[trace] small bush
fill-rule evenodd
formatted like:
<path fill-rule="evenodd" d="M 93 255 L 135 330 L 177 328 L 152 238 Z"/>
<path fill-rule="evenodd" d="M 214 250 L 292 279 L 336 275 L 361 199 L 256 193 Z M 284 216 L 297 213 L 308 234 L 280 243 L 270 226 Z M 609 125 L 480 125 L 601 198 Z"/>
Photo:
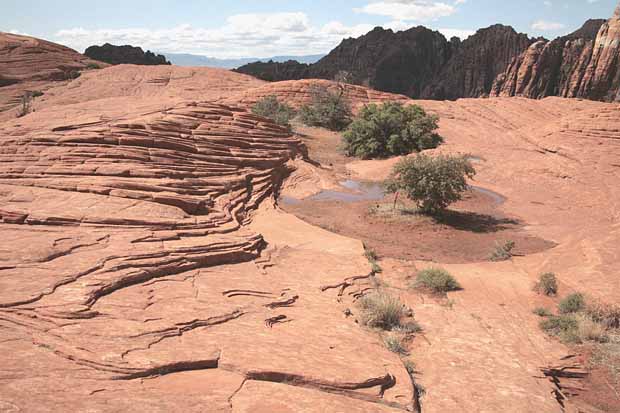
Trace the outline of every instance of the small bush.
<path fill-rule="evenodd" d="M 382 267 L 378 264 L 377 259 L 378 261 L 378 256 L 376 252 L 375 251 L 364 246 L 365 251 L 364 255 L 371 265 L 372 272 L 378 274 L 382 272 Z"/>
<path fill-rule="evenodd" d="M 303 123 L 309 126 L 314 126 L 323 127 L 335 131 L 340 131 L 346 128 L 351 122 L 352 114 L 350 104 L 344 95 L 344 89 L 340 88 L 337 92 L 329 90 L 326 86 L 314 85 L 310 91 L 312 100 L 310 104 L 302 106 L 300 110 L 300 118 Z"/>
<path fill-rule="evenodd" d="M 381 105 L 371 104 L 366 106 L 360 111 L 359 115 L 349 126 L 343 136 L 344 150 L 347 155 L 364 159 L 375 158 L 382 158 L 407 154 L 437 147 L 444 140 L 435 131 L 438 127 L 438 116 L 428 115 L 419 105 L 410 105 L 406 106 L 396 102 L 388 102 Z"/>
<path fill-rule="evenodd" d="M 442 269 L 434 268 L 430 268 L 418 272 L 414 286 L 428 289 L 436 293 L 447 293 L 445 292 L 460 290 L 461 286 L 451 274 Z"/>
<path fill-rule="evenodd" d="M 45 94 L 41 91 L 39 90 L 35 90 L 31 92 L 30 93 L 33 99 L 34 98 L 35 98 L 43 96 Z"/>
<path fill-rule="evenodd" d="M 290 121 L 295 115 L 295 111 L 291 107 L 284 103 L 279 102 L 276 96 L 270 95 L 256 102 L 251 109 L 254 114 L 273 120 L 276 124 L 290 128 Z"/>
<path fill-rule="evenodd" d="M 467 178 L 473 178 L 476 172 L 470 161 L 465 156 L 445 156 L 431 157 L 424 155 L 402 159 L 395 167 L 390 177 L 386 183 L 386 192 L 391 193 L 404 192 L 408 198 L 416 202 L 420 211 L 429 214 L 436 214 L 442 212 L 451 204 L 461 199 L 464 192 L 468 189 Z"/>
<path fill-rule="evenodd" d="M 422 331 L 422 329 L 420 325 L 415 321 L 409 321 L 407 322 L 402 324 L 398 327 L 395 328 L 395 330 L 406 335 L 410 335 L 418 333 Z"/>
<path fill-rule="evenodd" d="M 401 325 L 401 320 L 404 314 L 404 308 L 399 299 L 383 292 L 377 292 L 363 297 L 360 301 L 360 305 L 362 310 L 362 323 L 370 327 L 379 328 L 386 330 L 391 330 Z"/>
<path fill-rule="evenodd" d="M 501 244 L 496 242 L 496 246 L 489 258 L 492 261 L 497 262 L 510 260 L 514 254 L 512 252 L 515 246 L 516 245 L 514 241 L 507 241 Z"/>
<path fill-rule="evenodd" d="M 563 342 L 572 343 L 576 343 L 580 342 L 578 330 L 579 326 L 577 318 L 571 314 L 563 314 L 563 315 L 546 318 L 540 322 L 540 328 L 544 331 L 553 336 L 559 337 Z"/>
<path fill-rule="evenodd" d="M 557 279 L 554 273 L 545 273 L 541 274 L 538 282 L 535 287 L 535 291 L 541 294 L 548 296 L 554 296 L 558 293 L 558 288 Z"/>
<path fill-rule="evenodd" d="M 101 69 L 101 66 L 99 64 L 93 63 L 88 63 L 86 67 L 86 69 L 90 70 L 94 70 Z"/>
<path fill-rule="evenodd" d="M 550 311 L 543 307 L 539 307 L 535 309 L 534 308 L 533 313 L 540 317 L 549 317 L 553 315 Z"/>
<path fill-rule="evenodd" d="M 576 313 L 583 310 L 585 307 L 585 299 L 582 293 L 574 293 L 562 299 L 558 305 L 558 309 L 561 314 L 569 314 Z"/>
<path fill-rule="evenodd" d="M 401 337 L 397 335 L 389 335 L 384 340 L 387 348 L 392 352 L 398 354 L 407 356 L 408 352 L 404 345 Z"/>
<path fill-rule="evenodd" d="M 591 304 L 589 303 L 586 308 L 586 312 L 593 320 L 609 329 L 620 329 L 620 306 L 616 305 L 612 305 L 606 304 L 600 302 L 596 302 Z"/>
<path fill-rule="evenodd" d="M 578 316 L 578 334 L 581 342 L 592 341 L 602 343 L 606 342 L 608 340 L 607 331 L 605 327 L 588 316 L 583 314 Z"/>

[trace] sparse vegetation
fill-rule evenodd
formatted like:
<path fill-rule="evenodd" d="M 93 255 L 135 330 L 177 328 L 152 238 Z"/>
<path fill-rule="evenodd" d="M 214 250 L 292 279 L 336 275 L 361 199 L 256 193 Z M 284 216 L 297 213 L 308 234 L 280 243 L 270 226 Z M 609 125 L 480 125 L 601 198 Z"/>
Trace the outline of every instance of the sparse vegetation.
<path fill-rule="evenodd" d="M 545 319 L 540 322 L 540 327 L 549 334 L 558 337 L 563 343 L 572 344 L 595 343 L 594 352 L 596 352 L 598 347 L 604 343 L 612 342 L 618 335 L 618 328 L 614 326 L 614 316 L 606 317 L 606 315 L 615 314 L 614 306 L 607 306 L 600 303 L 593 305 L 587 304 L 583 295 L 579 293 L 575 293 L 568 296 L 563 299 L 558 306 L 559 315 L 550 315 L 545 311 Z"/>
<path fill-rule="evenodd" d="M 571 314 L 565 314 L 557 316 L 553 316 L 546 318 L 540 322 L 540 328 L 544 331 L 551 335 L 559 337 L 563 342 L 570 343 L 578 343 L 578 321 L 575 315 Z"/>
<path fill-rule="evenodd" d="M 406 106 L 397 102 L 388 102 L 380 105 L 373 104 L 367 105 L 360 111 L 359 115 L 349 126 L 343 136 L 343 148 L 346 154 L 364 159 L 375 158 L 382 158 L 407 154 L 437 147 L 444 140 L 435 132 L 438 127 L 438 116 L 428 115 L 419 105 L 410 105 Z"/>
<path fill-rule="evenodd" d="M 22 96 L 21 101 L 21 105 L 18 111 L 16 116 L 19 118 L 25 116 L 30 113 L 34 111 L 32 106 L 33 102 L 33 96 L 32 92 L 25 92 Z"/>
<path fill-rule="evenodd" d="M 420 325 L 415 321 L 408 321 L 410 322 L 403 323 L 399 326 L 395 328 L 395 330 L 402 333 L 406 335 L 410 335 L 418 333 L 422 331 L 422 329 Z"/>
<path fill-rule="evenodd" d="M 384 340 L 386 346 L 391 352 L 402 355 L 407 355 L 408 351 L 404 345 L 403 340 L 401 336 L 396 334 L 389 334 Z"/>
<path fill-rule="evenodd" d="M 373 273 L 378 274 L 382 272 L 382 267 L 378 264 L 377 259 L 378 261 L 378 256 L 376 252 L 375 251 L 364 246 L 365 251 L 364 255 L 367 259 L 371 265 L 371 269 Z"/>
<path fill-rule="evenodd" d="M 412 376 L 415 374 L 416 370 L 416 366 L 414 362 L 408 359 L 403 361 L 404 366 L 410 376 Z"/>
<path fill-rule="evenodd" d="M 558 289 L 557 279 L 554 273 L 545 273 L 540 275 L 539 280 L 535 286 L 535 290 L 540 294 L 548 296 L 553 296 L 557 295 Z"/>
<path fill-rule="evenodd" d="M 435 293 L 444 293 L 461 289 L 461 287 L 457 280 L 448 272 L 445 270 L 437 268 L 430 268 L 418 272 L 416 279 L 414 283 L 414 287 L 427 289 Z"/>
<path fill-rule="evenodd" d="M 553 315 L 549 310 L 543 307 L 538 307 L 533 310 L 533 312 L 534 314 L 540 317 L 549 317 Z"/>
<path fill-rule="evenodd" d="M 92 62 L 87 64 L 86 69 L 91 70 L 96 70 L 101 69 L 101 66 L 99 64 L 93 63 Z"/>
<path fill-rule="evenodd" d="M 585 299 L 582 293 L 573 293 L 562 299 L 558 305 L 558 309 L 561 314 L 570 314 L 579 312 L 585 309 Z"/>
<path fill-rule="evenodd" d="M 42 91 L 38 90 L 33 90 L 35 91 L 31 91 L 30 93 L 33 99 L 34 98 L 35 98 L 43 96 L 45 94 Z"/>
<path fill-rule="evenodd" d="M 620 306 L 616 305 L 610 305 L 599 302 L 593 303 L 587 303 L 585 312 L 595 321 L 603 325 L 609 329 L 620 329 Z"/>
<path fill-rule="evenodd" d="M 314 85 L 310 91 L 312 100 L 310 104 L 302 106 L 299 113 L 301 121 L 308 126 L 314 126 L 323 127 L 335 131 L 340 131 L 346 128 L 351 122 L 352 114 L 350 104 L 344 95 L 344 88 L 340 87 L 338 91 L 330 91 L 327 87 L 320 85 Z"/>
<path fill-rule="evenodd" d="M 369 327 L 380 328 L 386 330 L 391 330 L 401 326 L 401 321 L 404 315 L 404 307 L 400 300 L 384 292 L 376 292 L 365 296 L 360 300 L 360 304 L 362 311 L 362 317 L 361 322 Z"/>
<path fill-rule="evenodd" d="M 492 252 L 489 258 L 492 261 L 497 262 L 510 260 L 513 256 L 513 251 L 516 245 L 514 241 L 509 240 L 502 243 L 496 243 L 495 249 Z"/>
<path fill-rule="evenodd" d="M 275 95 L 269 95 L 256 102 L 251 109 L 254 114 L 273 120 L 276 124 L 290 128 L 290 121 L 295 115 L 295 110 L 285 103 L 280 103 Z"/>
<path fill-rule="evenodd" d="M 461 199 L 464 192 L 468 189 L 467 178 L 473 178 L 476 172 L 470 161 L 464 156 L 445 156 L 431 157 L 424 155 L 402 159 L 395 167 L 390 177 L 386 183 L 386 192 L 398 194 L 402 191 L 410 199 L 416 202 L 420 211 L 429 214 L 437 214 L 442 212 L 451 204 Z"/>

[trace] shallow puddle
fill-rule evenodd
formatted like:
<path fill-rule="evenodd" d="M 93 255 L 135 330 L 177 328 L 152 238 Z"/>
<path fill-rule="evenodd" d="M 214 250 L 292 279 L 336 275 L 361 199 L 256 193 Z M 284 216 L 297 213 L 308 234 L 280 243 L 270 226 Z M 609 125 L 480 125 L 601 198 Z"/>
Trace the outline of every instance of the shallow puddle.
<path fill-rule="evenodd" d="M 366 201 L 382 200 L 385 196 L 384 183 L 358 181 L 349 179 L 338 183 L 343 187 L 343 191 L 333 190 L 324 190 L 312 196 L 302 199 L 298 199 L 290 197 L 284 196 L 279 199 L 281 204 L 296 205 L 306 201 L 339 201 L 348 203 Z M 485 188 L 474 186 L 470 186 L 471 190 L 490 197 L 497 204 L 503 204 L 508 199 L 500 194 Z"/>

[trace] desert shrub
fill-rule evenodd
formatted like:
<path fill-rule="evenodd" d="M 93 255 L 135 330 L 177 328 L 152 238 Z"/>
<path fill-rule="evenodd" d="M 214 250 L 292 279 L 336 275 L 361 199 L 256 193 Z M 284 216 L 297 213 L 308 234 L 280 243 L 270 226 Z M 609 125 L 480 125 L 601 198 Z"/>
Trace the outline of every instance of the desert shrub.
<path fill-rule="evenodd" d="M 273 120 L 277 124 L 283 126 L 290 127 L 290 121 L 295 115 L 295 111 L 285 103 L 280 103 L 275 95 L 269 95 L 256 102 L 251 109 L 254 114 Z"/>
<path fill-rule="evenodd" d="M 547 296 L 554 296 L 558 293 L 558 288 L 557 279 L 554 273 L 545 273 L 540 275 L 539 280 L 536 285 L 535 289 L 538 293 L 543 294 Z"/>
<path fill-rule="evenodd" d="M 33 99 L 34 98 L 35 98 L 43 96 L 45 94 L 42 91 L 38 90 L 33 90 L 35 91 L 31 91 L 30 93 Z"/>
<path fill-rule="evenodd" d="M 587 303 L 586 310 L 587 315 L 593 319 L 593 320 L 609 329 L 620 329 L 620 306 L 616 305 L 605 304 L 600 302 L 593 303 Z"/>
<path fill-rule="evenodd" d="M 386 346 L 391 352 L 402 355 L 406 355 L 409 353 L 403 343 L 402 337 L 392 334 L 387 336 L 384 340 Z"/>
<path fill-rule="evenodd" d="M 582 293 L 574 293 L 563 298 L 558 305 L 558 309 L 561 314 L 567 314 L 576 313 L 585 309 L 585 299 Z"/>
<path fill-rule="evenodd" d="M 587 315 L 583 314 L 579 314 L 577 318 L 578 322 L 578 335 L 581 342 L 592 341 L 602 343 L 608 340 L 606 328 L 601 324 L 597 322 Z"/>
<path fill-rule="evenodd" d="M 86 67 L 89 70 L 94 70 L 101 69 L 101 66 L 99 64 L 93 63 L 88 63 Z"/>
<path fill-rule="evenodd" d="M 538 307 L 533 310 L 533 312 L 534 314 L 540 317 L 549 317 L 553 315 L 549 310 L 543 307 Z"/>
<path fill-rule="evenodd" d="M 350 124 L 352 115 L 350 104 L 344 95 L 344 89 L 340 87 L 338 91 L 330 91 L 326 86 L 314 85 L 310 91 L 311 97 L 311 103 L 307 105 L 302 106 L 299 113 L 301 121 L 308 126 L 315 126 L 327 128 L 328 130 L 340 131 L 344 129 Z"/>
<path fill-rule="evenodd" d="M 365 106 L 343 135 L 343 149 L 348 156 L 353 156 L 365 159 L 372 158 L 381 158 L 402 155 L 437 147 L 443 140 L 435 131 L 438 127 L 438 116 L 428 115 L 420 106 L 414 105 L 405 106 L 396 102 L 388 102 L 381 105 L 371 104 Z"/>
<path fill-rule="evenodd" d="M 580 342 L 578 328 L 579 330 L 579 322 L 575 315 L 571 314 L 561 314 L 563 315 L 549 317 L 542 320 L 539 325 L 541 329 L 550 335 L 559 337 L 563 342 L 572 343 L 576 343 Z"/>
<path fill-rule="evenodd" d="M 364 255 L 367 259 L 371 265 L 371 268 L 372 272 L 378 274 L 382 272 L 382 267 L 378 264 L 377 259 L 378 261 L 378 256 L 376 252 L 375 251 L 364 246 L 365 251 Z"/>
<path fill-rule="evenodd" d="M 408 198 L 416 202 L 420 211 L 429 214 L 436 214 L 442 212 L 451 204 L 461 199 L 464 192 L 468 189 L 467 178 L 473 178 L 476 172 L 470 161 L 465 156 L 445 156 L 431 157 L 424 155 L 402 159 L 395 167 L 390 177 L 386 183 L 386 192 L 391 193 L 404 192 Z"/>
<path fill-rule="evenodd" d="M 365 296 L 360 300 L 360 304 L 362 311 L 362 317 L 361 322 L 369 327 L 380 328 L 386 330 L 391 330 L 400 326 L 404 313 L 404 308 L 400 300 L 384 292 L 376 292 L 369 295 Z"/>
<path fill-rule="evenodd" d="M 416 321 L 412 320 L 401 324 L 401 325 L 395 328 L 395 330 L 406 335 L 410 335 L 418 333 L 422 331 L 421 327 Z"/>
<path fill-rule="evenodd" d="M 515 246 L 515 241 L 506 241 L 503 243 L 497 243 L 489 258 L 490 260 L 495 262 L 504 261 L 510 260 L 514 254 L 512 252 Z"/>
<path fill-rule="evenodd" d="M 436 268 L 430 268 L 418 272 L 414 286 L 424 288 L 432 291 L 436 293 L 444 293 L 461 289 L 461 286 L 451 274 L 445 270 Z"/>

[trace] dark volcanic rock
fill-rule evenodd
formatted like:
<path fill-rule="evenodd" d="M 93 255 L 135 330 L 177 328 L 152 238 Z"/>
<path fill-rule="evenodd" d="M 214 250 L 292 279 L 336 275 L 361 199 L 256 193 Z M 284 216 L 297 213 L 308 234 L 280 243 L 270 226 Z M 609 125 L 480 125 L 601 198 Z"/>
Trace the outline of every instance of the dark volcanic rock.
<path fill-rule="evenodd" d="M 431 83 L 423 92 L 421 97 L 431 99 L 455 99 L 465 97 L 478 97 L 488 95 L 495 79 L 498 75 L 504 72 L 513 59 L 521 54 L 533 41 L 525 34 L 517 33 L 511 26 L 495 25 L 488 28 L 479 30 L 476 34 L 459 43 L 453 40 L 454 52 L 451 58 Z"/>
<path fill-rule="evenodd" d="M 244 65 L 234 70 L 236 72 L 251 75 L 260 79 L 268 81 L 299 80 L 309 77 L 309 69 L 310 65 L 301 63 L 294 60 L 290 60 L 285 62 L 275 62 L 271 60 L 267 62 L 262 62 L 258 61 Z"/>
<path fill-rule="evenodd" d="M 171 63 L 167 61 L 165 56 L 161 55 L 156 55 L 150 51 L 144 52 L 142 48 L 128 45 L 121 46 L 117 46 L 107 43 L 102 46 L 92 46 L 86 49 L 85 55 L 93 59 L 105 62 L 113 65 L 122 64 L 151 65 L 170 65 Z"/>
<path fill-rule="evenodd" d="M 511 61 L 528 47 L 531 41 L 526 35 L 517 33 L 510 27 L 499 25 L 480 30 L 477 34 L 462 42 L 456 37 L 449 41 L 440 33 L 421 26 L 398 32 L 378 27 L 357 39 L 346 39 L 325 57 L 316 63 L 308 66 L 290 62 L 286 68 L 276 63 L 256 63 L 239 68 L 238 72 L 252 75 L 264 80 L 281 80 L 307 78 L 333 79 L 338 73 L 344 71 L 349 74 L 348 81 L 355 84 L 367 86 L 383 91 L 402 94 L 417 98 L 455 99 L 461 97 L 475 97 L 487 95 L 497 74 L 503 72 Z"/>
<path fill-rule="evenodd" d="M 620 5 L 609 21 L 598 19 L 588 20 L 579 30 L 551 41 L 542 38 L 532 39 L 508 26 L 496 25 L 481 30 L 464 41 L 454 38 L 449 41 L 440 33 L 420 26 L 400 32 L 378 28 L 356 39 L 347 39 L 321 60 L 310 66 L 291 61 L 284 64 L 272 63 L 255 63 L 241 67 L 237 71 L 270 81 L 293 80 L 305 78 L 334 79 L 341 71 L 348 72 L 347 82 L 370 87 L 383 91 L 402 94 L 415 98 L 451 100 L 469 97 L 498 96 L 521 96 L 536 98 L 549 96 L 576 97 L 609 101 L 620 100 Z"/>

